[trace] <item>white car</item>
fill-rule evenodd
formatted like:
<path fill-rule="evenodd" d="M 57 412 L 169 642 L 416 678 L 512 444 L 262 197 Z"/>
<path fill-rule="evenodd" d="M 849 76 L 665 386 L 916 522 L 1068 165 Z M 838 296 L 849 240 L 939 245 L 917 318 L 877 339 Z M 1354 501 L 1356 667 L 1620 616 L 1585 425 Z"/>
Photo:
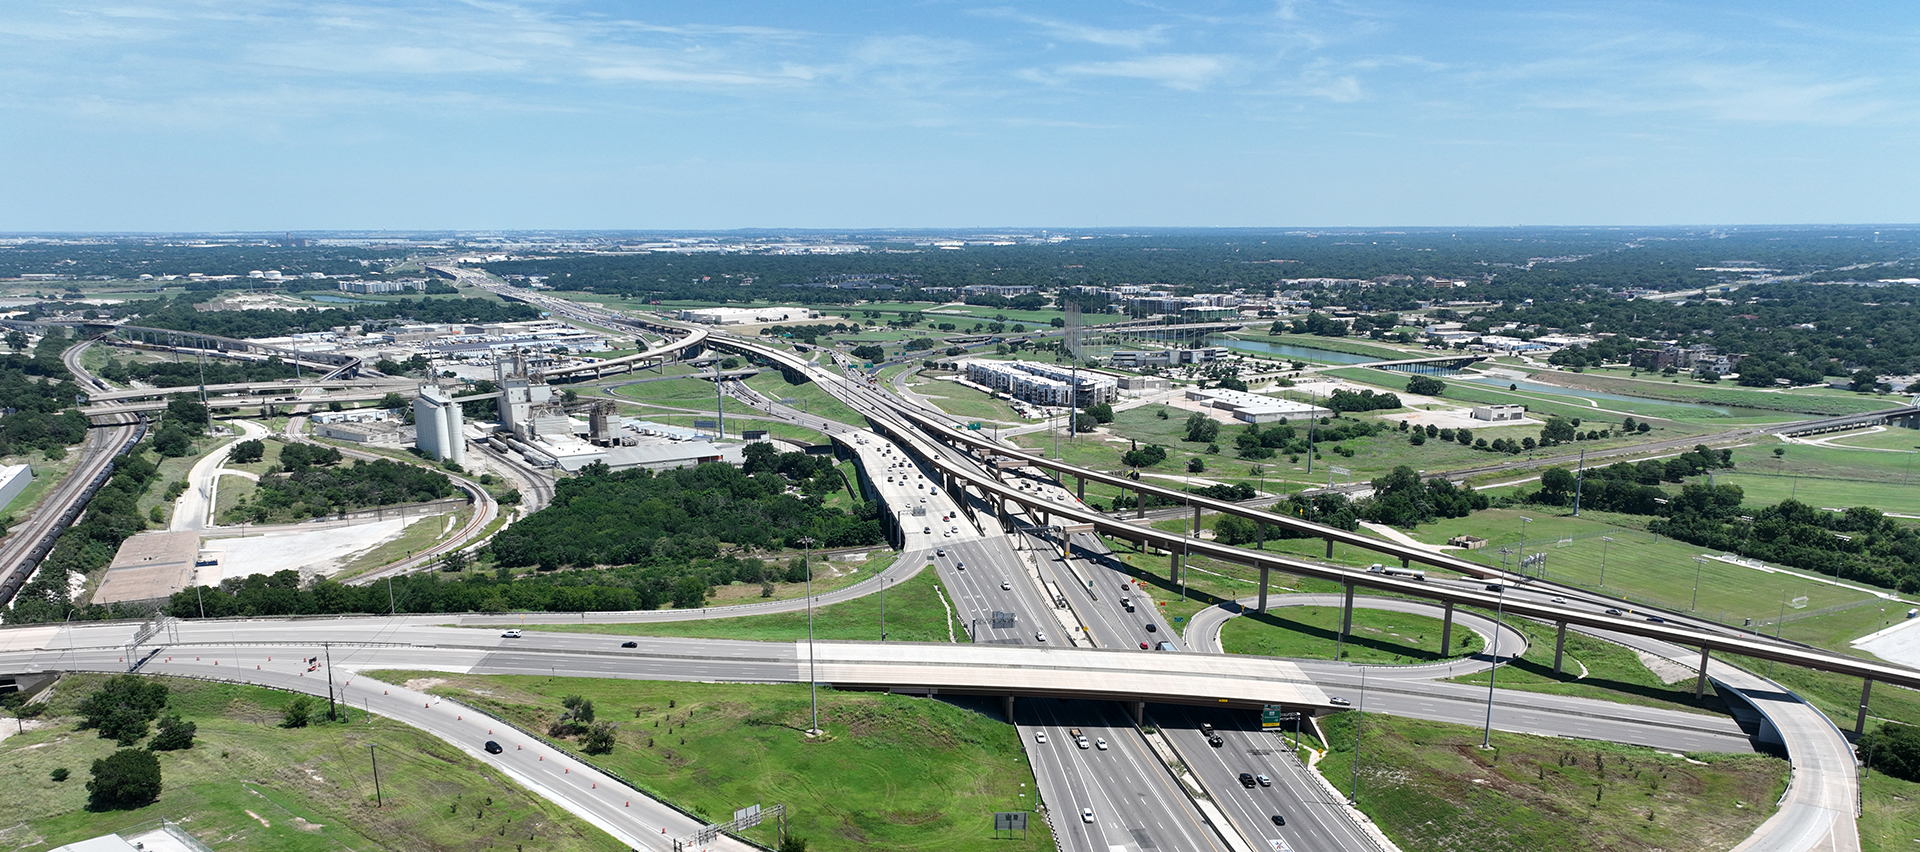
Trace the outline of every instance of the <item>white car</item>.
<path fill-rule="evenodd" d="M 1004 581 L 1001 585 L 1002 590 L 1009 590 L 1010 592 L 1011 587 L 1010 582 Z"/>
<path fill-rule="evenodd" d="M 1046 733 L 1043 731 L 1035 731 L 1035 742 L 1039 744 L 1046 744 L 1048 740 Z"/>
<path fill-rule="evenodd" d="M 522 632 L 518 629 L 507 629 L 501 634 L 503 638 L 522 638 Z"/>
<path fill-rule="evenodd" d="M 1551 599 L 1551 603 L 1560 604 L 1564 604 L 1568 601 L 1563 597 L 1555 597 Z"/>
<path fill-rule="evenodd" d="M 1076 739 L 1076 743 L 1079 748 L 1083 750 L 1090 748 L 1090 743 L 1087 737 L 1081 736 Z"/>
<path fill-rule="evenodd" d="M 1038 642 L 1043 643 L 1047 642 L 1047 635 L 1043 632 L 1036 632 L 1035 637 Z"/>
<path fill-rule="evenodd" d="M 1091 808 L 1083 808 L 1081 816 L 1083 823 L 1091 824 L 1094 820 L 1094 814 Z"/>
<path fill-rule="evenodd" d="M 1108 747 L 1105 738 L 1096 738 L 1095 745 L 1098 750 L 1107 750 Z"/>

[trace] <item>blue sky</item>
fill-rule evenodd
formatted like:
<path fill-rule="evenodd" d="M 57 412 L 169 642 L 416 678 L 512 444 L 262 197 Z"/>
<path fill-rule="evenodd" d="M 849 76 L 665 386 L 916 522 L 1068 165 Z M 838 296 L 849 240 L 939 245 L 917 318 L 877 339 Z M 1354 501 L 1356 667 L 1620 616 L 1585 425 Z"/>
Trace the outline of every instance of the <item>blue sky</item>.
<path fill-rule="evenodd" d="M 1221 2 L 1137 3 L 847 2 L 331 2 L 327 0 L 8 0 L 0 5 L 0 230 L 240 230 L 414 228 L 1046 227 L 1920 222 L 1920 4 L 1904 2 Z"/>

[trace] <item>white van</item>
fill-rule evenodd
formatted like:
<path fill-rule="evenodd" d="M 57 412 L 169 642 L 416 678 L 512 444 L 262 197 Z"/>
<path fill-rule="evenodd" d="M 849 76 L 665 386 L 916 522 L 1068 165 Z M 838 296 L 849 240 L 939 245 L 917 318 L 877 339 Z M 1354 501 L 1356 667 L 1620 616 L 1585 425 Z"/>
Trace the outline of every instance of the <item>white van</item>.
<path fill-rule="evenodd" d="M 518 629 L 507 629 L 502 634 L 502 638 L 522 638 L 522 632 Z"/>

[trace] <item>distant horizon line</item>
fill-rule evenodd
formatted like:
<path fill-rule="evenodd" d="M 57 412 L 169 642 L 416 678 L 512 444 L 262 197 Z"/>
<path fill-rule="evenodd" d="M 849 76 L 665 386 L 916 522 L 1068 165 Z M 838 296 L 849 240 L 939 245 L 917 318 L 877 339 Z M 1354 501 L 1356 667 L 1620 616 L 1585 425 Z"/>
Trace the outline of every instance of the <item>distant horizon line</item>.
<path fill-rule="evenodd" d="M 1280 234 L 1358 232 L 1364 233 L 1527 230 L 1814 230 L 1920 229 L 1920 222 L 1892 222 L 1884 223 L 1712 223 L 1678 224 L 1399 225 L 1146 226 L 1042 226 L 1034 225 L 822 227 L 747 226 L 730 228 L 277 228 L 237 230 L 0 230 L 0 239 L 47 237 L 168 237 L 172 236 L 251 237 L 298 235 L 662 235 L 770 235 L 793 234 L 824 235 L 935 235 L 961 233 L 1066 233 L 1117 236 L 1183 233 L 1276 233 Z"/>

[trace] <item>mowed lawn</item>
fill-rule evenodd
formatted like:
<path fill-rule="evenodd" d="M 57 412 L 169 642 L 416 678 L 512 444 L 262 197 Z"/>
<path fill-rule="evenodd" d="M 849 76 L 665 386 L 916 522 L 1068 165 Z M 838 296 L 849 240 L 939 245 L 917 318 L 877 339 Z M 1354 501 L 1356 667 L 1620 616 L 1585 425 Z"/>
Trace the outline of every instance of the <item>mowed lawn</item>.
<path fill-rule="evenodd" d="M 1331 752 L 1319 765 L 1319 772 L 1343 792 L 1351 792 L 1357 727 L 1359 747 L 1358 804 L 1404 852 L 1540 852 L 1546 850 L 1713 852 L 1732 848 L 1770 816 L 1789 776 L 1788 762 L 1763 755 L 1698 754 L 1682 757 L 1645 748 L 1494 732 L 1492 750 L 1481 750 L 1481 729 L 1368 713 L 1361 728 L 1357 714 L 1348 711 L 1323 721 Z"/>
<path fill-rule="evenodd" d="M 468 850 L 606 850 L 616 847 L 611 838 L 434 737 L 377 716 L 369 723 L 356 711 L 348 724 L 322 724 L 294 730 L 277 727 L 291 694 L 261 688 L 158 677 L 170 690 L 169 710 L 198 725 L 197 744 L 190 750 L 159 753 L 164 790 L 156 803 L 133 810 L 94 813 L 83 810 L 90 764 L 118 749 L 114 742 L 74 728 L 73 708 L 107 676 L 75 674 L 61 678 L 49 703 L 48 727 L 17 734 L 0 743 L 0 759 L 9 769 L 11 782 L 0 789 L 0 806 L 7 814 L 9 849 L 45 849 L 163 818 L 173 820 L 214 848 L 261 852 L 328 852 L 345 849 Z M 368 745 L 378 751 L 383 804 L 376 807 Z M 72 775 L 64 782 L 50 781 L 52 769 L 65 767 Z"/>
<path fill-rule="evenodd" d="M 722 821 L 747 804 L 785 805 L 790 833 L 809 839 L 811 849 L 1036 852 L 1055 848 L 1044 821 L 1035 819 L 1026 838 L 993 839 L 991 812 L 1021 809 L 1021 792 L 1033 790 L 1034 779 L 1015 728 L 999 719 L 941 701 L 878 693 L 819 691 L 819 721 L 827 735 L 814 741 L 803 734 L 811 723 L 808 685 L 744 685 L 399 672 L 370 673 L 395 682 L 418 676 L 445 680 L 431 691 L 479 706 L 532 730 L 545 731 L 561 711 L 561 697 L 578 694 L 594 701 L 598 718 L 618 724 L 617 747 L 593 762 L 708 820 Z M 776 831 L 770 821 L 746 835 L 772 847 Z"/>

